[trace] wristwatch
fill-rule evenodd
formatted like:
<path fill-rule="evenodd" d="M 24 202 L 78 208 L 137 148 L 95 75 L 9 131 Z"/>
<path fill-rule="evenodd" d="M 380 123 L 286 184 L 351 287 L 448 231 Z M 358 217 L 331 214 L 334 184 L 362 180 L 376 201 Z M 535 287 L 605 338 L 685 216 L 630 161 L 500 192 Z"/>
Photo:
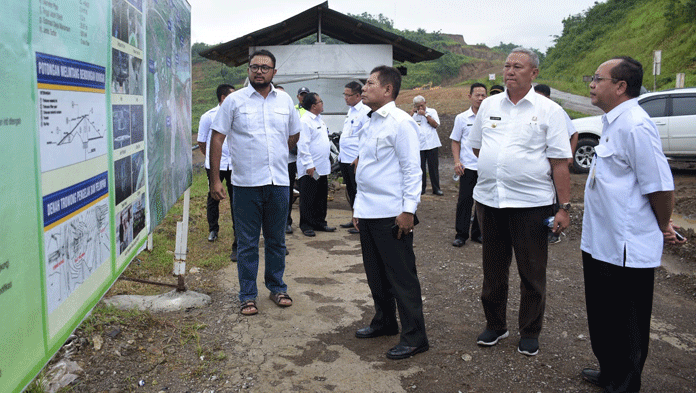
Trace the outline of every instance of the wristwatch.
<path fill-rule="evenodd" d="M 571 203 L 569 202 L 561 204 L 560 205 L 560 209 L 562 209 L 568 212 L 571 208 Z"/>

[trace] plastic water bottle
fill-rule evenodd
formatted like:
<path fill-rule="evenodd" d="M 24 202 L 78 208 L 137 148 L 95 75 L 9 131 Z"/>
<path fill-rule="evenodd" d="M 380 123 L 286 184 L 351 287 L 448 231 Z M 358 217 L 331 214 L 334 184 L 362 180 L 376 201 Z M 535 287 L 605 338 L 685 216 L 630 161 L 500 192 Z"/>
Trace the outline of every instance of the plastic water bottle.
<path fill-rule="evenodd" d="M 460 177 L 459 175 L 455 173 L 452 177 L 453 181 L 457 182 L 458 180 L 459 182 Z"/>
<path fill-rule="evenodd" d="M 555 217 L 553 216 L 549 216 L 544 220 L 544 224 L 549 228 L 552 230 L 553 230 L 554 226 Z"/>

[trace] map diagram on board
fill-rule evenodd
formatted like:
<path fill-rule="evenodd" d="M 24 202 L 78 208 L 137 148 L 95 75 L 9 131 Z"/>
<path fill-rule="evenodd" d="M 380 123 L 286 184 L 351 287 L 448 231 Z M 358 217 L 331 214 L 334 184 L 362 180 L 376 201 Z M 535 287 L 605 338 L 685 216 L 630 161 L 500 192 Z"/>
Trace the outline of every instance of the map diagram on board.
<path fill-rule="evenodd" d="M 108 197 L 100 202 L 78 215 L 44 232 L 44 240 L 46 251 L 46 266 L 48 311 L 49 315 L 53 311 L 104 262 L 110 258 L 110 241 Z"/>

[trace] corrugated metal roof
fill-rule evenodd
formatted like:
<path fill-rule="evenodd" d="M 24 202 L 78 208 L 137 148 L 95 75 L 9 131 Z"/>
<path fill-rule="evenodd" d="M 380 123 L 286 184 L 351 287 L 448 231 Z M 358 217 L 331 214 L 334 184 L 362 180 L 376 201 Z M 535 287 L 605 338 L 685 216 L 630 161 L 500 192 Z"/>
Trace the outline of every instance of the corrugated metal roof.
<path fill-rule="evenodd" d="M 239 66 L 248 62 L 249 47 L 280 45 L 288 45 L 310 35 L 319 33 L 320 28 L 322 34 L 338 40 L 348 44 L 388 44 L 393 46 L 393 60 L 400 61 L 417 62 L 437 59 L 443 55 L 442 53 L 352 17 L 343 14 L 330 9 L 327 1 L 320 4 L 277 24 L 259 30 L 201 52 L 201 56 L 221 62 L 231 67 Z"/>

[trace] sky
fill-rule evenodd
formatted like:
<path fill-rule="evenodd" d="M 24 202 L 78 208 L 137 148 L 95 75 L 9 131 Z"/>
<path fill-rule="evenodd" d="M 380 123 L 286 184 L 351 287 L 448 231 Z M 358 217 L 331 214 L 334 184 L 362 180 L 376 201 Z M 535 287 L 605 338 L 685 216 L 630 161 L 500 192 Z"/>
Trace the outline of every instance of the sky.
<path fill-rule="evenodd" d="M 394 22 L 394 27 L 401 30 L 416 30 L 421 28 L 429 32 L 438 31 L 449 34 L 461 34 L 469 46 L 482 43 L 490 47 L 497 45 L 501 42 L 512 43 L 545 51 L 548 47 L 553 46 L 553 36 L 562 34 L 562 19 L 584 12 L 594 4 L 596 0 L 485 0 L 476 2 L 460 0 L 329 0 L 329 8 L 340 13 L 358 15 L 366 12 L 374 16 L 381 14 Z M 323 2 L 319 0 L 189 0 L 192 10 L 192 43 L 201 42 L 208 44 L 216 44 L 232 40 L 241 36 L 280 22 Z"/>

